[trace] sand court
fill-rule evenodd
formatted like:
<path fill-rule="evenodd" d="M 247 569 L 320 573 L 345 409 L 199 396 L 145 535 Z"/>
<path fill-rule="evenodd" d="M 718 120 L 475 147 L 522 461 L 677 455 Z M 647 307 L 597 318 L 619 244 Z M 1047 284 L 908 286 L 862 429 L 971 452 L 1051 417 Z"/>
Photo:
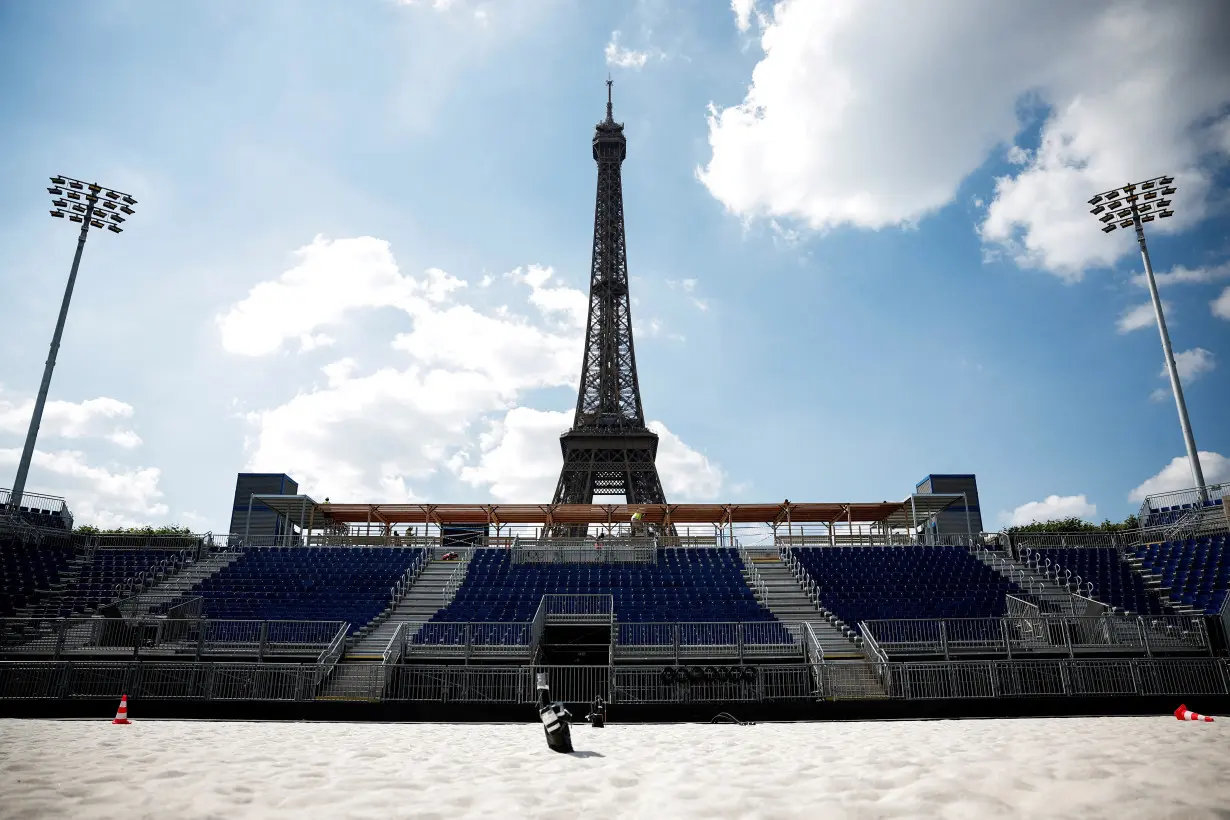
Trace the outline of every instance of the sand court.
<path fill-rule="evenodd" d="M 7 818 L 433 818 L 494 817 L 597 818 L 819 818 L 938 817 L 1209 818 L 1230 816 L 1230 722 L 1192 724 L 1165 717 L 731 725 L 573 726 L 574 756 L 549 752 L 540 725 L 351 724 L 142 721 L 134 709 L 132 726 L 113 726 L 107 721 L 0 721 L 0 816 Z"/>

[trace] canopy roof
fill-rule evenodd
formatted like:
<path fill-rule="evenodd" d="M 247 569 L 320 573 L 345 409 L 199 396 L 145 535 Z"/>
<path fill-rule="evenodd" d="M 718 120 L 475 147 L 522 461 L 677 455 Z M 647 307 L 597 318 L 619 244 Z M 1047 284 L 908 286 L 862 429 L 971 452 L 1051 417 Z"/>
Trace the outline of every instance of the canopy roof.
<path fill-rule="evenodd" d="M 855 502 L 803 503 L 786 501 L 771 503 L 630 505 L 496 504 L 385 504 L 317 503 L 304 496 L 254 496 L 255 500 L 289 517 L 293 523 L 304 526 L 310 521 L 322 528 L 333 522 L 345 524 L 493 525 L 533 525 L 625 523 L 638 511 L 646 523 L 695 524 L 782 524 L 790 523 L 865 524 L 878 523 L 901 527 L 910 526 L 962 499 L 962 495 L 918 494 L 899 502 Z"/>

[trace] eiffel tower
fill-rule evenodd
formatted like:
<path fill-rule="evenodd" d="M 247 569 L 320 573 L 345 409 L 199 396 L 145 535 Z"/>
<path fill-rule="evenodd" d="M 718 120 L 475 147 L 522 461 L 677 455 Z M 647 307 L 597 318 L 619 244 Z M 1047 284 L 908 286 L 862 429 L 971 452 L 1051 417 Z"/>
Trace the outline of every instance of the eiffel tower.
<path fill-rule="evenodd" d="M 607 80 L 606 120 L 596 125 L 591 151 L 598 167 L 588 318 L 581 377 L 573 427 L 560 438 L 564 463 L 553 500 L 558 504 L 592 504 L 595 495 L 624 495 L 628 504 L 665 504 L 665 497 L 655 464 L 659 436 L 646 427 L 636 368 L 630 310 L 620 165 L 627 155 L 623 126 L 612 119 L 611 80 Z"/>

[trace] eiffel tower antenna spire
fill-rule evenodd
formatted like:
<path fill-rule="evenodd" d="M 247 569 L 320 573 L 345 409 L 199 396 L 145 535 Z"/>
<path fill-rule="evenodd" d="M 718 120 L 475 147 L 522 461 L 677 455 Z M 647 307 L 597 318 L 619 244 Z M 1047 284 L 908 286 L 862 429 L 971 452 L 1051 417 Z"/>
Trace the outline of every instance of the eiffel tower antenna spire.
<path fill-rule="evenodd" d="M 665 497 L 655 464 L 658 436 L 647 428 L 639 389 L 631 322 L 621 176 L 621 165 L 627 154 L 622 124 L 614 122 L 611 98 L 612 81 L 608 78 L 606 120 L 596 125 L 591 149 L 598 170 L 587 329 L 576 410 L 572 429 L 560 436 L 564 462 L 554 499 L 557 504 L 592 504 L 595 495 L 624 495 L 627 504 L 664 504 Z"/>

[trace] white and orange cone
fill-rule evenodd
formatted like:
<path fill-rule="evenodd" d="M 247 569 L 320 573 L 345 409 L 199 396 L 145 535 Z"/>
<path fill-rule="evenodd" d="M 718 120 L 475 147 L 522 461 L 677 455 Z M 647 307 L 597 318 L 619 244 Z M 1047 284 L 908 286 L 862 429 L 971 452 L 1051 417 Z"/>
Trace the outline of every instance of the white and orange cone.
<path fill-rule="evenodd" d="M 132 723 L 128 718 L 127 698 L 126 694 L 123 694 L 115 717 L 113 720 L 113 724 L 126 725 Z"/>
<path fill-rule="evenodd" d="M 1180 705 L 1174 714 L 1177 719 L 1181 721 L 1191 721 L 1214 722 L 1214 718 L 1202 715 L 1188 710 L 1185 705 Z"/>

